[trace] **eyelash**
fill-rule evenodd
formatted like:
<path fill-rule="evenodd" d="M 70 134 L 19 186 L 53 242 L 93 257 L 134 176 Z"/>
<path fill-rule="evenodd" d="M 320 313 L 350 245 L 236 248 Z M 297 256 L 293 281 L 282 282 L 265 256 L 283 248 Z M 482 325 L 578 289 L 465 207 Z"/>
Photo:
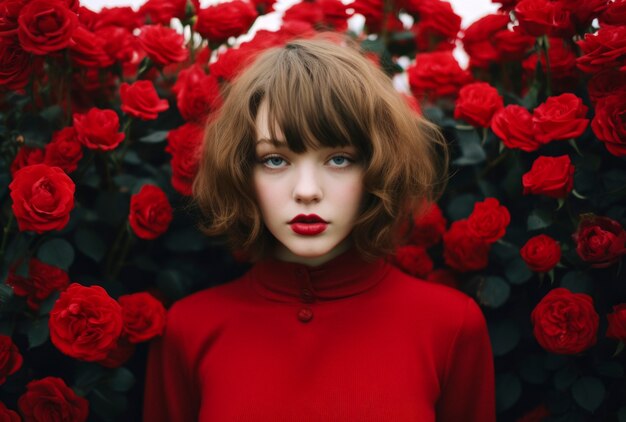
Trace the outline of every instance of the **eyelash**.
<path fill-rule="evenodd" d="M 278 170 L 283 167 L 272 167 L 268 165 L 269 161 L 273 159 L 279 159 L 284 161 L 282 162 L 287 162 L 287 160 L 280 156 L 275 154 L 271 154 L 273 155 L 268 155 L 259 159 L 259 163 L 264 165 L 267 168 L 271 170 Z M 347 165 L 340 166 L 342 165 L 336 166 L 332 166 L 335 168 L 342 169 L 347 167 L 355 161 L 350 157 L 344 154 L 338 154 L 329 158 L 328 162 L 337 158 L 341 158 L 346 159 Z"/>

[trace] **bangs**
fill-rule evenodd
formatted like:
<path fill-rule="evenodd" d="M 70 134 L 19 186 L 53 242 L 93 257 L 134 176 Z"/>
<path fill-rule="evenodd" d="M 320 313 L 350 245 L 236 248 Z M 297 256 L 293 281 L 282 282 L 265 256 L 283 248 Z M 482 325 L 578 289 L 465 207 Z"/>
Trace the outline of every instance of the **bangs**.
<path fill-rule="evenodd" d="M 275 71 L 268 81 L 263 99 L 267 101 L 268 125 L 273 139 L 281 139 L 276 132 L 280 131 L 289 148 L 297 153 L 302 153 L 310 148 L 354 146 L 366 158 L 371 155 L 370 129 L 366 123 L 372 114 L 363 98 L 363 89 L 355 79 L 353 73 L 339 65 L 329 68 L 328 64 L 321 65 L 318 58 L 311 57 L 309 53 L 295 44 L 281 51 Z"/>

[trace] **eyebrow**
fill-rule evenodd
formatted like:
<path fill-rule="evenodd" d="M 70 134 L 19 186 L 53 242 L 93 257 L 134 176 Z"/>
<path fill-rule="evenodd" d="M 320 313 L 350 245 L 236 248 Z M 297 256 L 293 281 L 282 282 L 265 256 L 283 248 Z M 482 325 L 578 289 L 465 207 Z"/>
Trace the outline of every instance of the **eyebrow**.
<path fill-rule="evenodd" d="M 284 141 L 279 140 L 275 139 L 264 138 L 260 138 L 256 141 L 256 145 L 258 145 L 262 143 L 268 143 L 277 148 L 284 148 L 288 147 L 287 143 Z"/>

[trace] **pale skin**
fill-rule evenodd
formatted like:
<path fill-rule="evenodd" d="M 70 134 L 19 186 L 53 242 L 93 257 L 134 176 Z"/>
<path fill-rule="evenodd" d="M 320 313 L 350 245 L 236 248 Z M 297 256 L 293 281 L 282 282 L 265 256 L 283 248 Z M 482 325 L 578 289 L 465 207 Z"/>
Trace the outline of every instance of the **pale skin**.
<path fill-rule="evenodd" d="M 264 222 L 267 228 L 278 241 L 274 256 L 280 260 L 305 264 L 311 266 L 319 266 L 351 248 L 350 234 L 358 216 L 363 197 L 363 166 L 354 147 L 347 147 L 310 149 L 300 154 L 296 154 L 288 148 L 287 144 L 276 146 L 272 144 L 267 118 L 267 104 L 263 101 L 259 108 L 256 120 L 257 141 L 255 146 L 256 156 L 253 177 L 255 191 Z M 326 229 L 321 233 L 314 235 L 296 234 L 289 223 L 294 217 L 302 214 L 315 214 L 328 223 Z M 284 141 L 277 130 L 278 141 Z"/>

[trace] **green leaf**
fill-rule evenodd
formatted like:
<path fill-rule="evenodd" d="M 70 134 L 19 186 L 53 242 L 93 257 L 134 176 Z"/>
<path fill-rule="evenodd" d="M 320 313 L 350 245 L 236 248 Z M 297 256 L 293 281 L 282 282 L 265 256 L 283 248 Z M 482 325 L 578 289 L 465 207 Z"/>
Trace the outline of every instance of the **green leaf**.
<path fill-rule="evenodd" d="M 38 258 L 45 263 L 58 267 L 67 271 L 73 262 L 74 260 L 74 249 L 70 243 L 61 238 L 55 238 L 44 243 L 39 249 L 37 253 Z"/>
<path fill-rule="evenodd" d="M 618 422 L 626 422 L 626 407 L 623 407 L 619 409 L 618 414 Z"/>
<path fill-rule="evenodd" d="M 501 373 L 496 376 L 496 407 L 498 413 L 502 413 L 512 407 L 520 398 L 522 391 L 521 383 L 518 377 L 511 373 Z"/>
<path fill-rule="evenodd" d="M 81 252 L 97 262 L 101 261 L 106 251 L 106 246 L 94 230 L 87 228 L 79 228 L 76 232 L 74 238 L 76 245 Z"/>
<path fill-rule="evenodd" d="M 596 371 L 598 375 L 600 375 L 612 378 L 622 378 L 624 374 L 624 369 L 621 363 L 614 361 L 604 361 L 596 366 Z"/>
<path fill-rule="evenodd" d="M 135 381 L 135 377 L 131 371 L 123 367 L 120 367 L 115 369 L 108 380 L 108 385 L 111 390 L 119 392 L 126 392 L 134 385 Z"/>
<path fill-rule="evenodd" d="M 469 130 L 456 129 L 456 136 L 461 153 L 461 156 L 453 161 L 454 165 L 462 166 L 478 164 L 484 162 L 486 158 L 486 154 L 481 145 L 480 137 L 474 128 Z"/>
<path fill-rule="evenodd" d="M 183 297 L 187 294 L 187 284 L 180 273 L 170 270 L 166 270 L 161 272 L 157 276 L 156 283 L 159 289 L 170 299 L 177 300 Z"/>
<path fill-rule="evenodd" d="M 531 231 L 544 229 L 550 226 L 553 222 L 552 215 L 549 211 L 542 209 L 534 209 L 529 213 L 527 220 L 527 230 Z"/>
<path fill-rule="evenodd" d="M 591 277 L 587 274 L 581 271 L 571 271 L 564 275 L 561 281 L 560 286 L 566 288 L 574 293 L 582 293 L 591 294 L 593 291 L 593 281 Z"/>
<path fill-rule="evenodd" d="M 587 376 L 588 377 L 583 377 L 577 380 L 572 387 L 572 394 L 575 401 L 583 408 L 593 413 L 601 404 L 605 396 L 605 388 L 602 382 L 598 378 Z"/>
<path fill-rule="evenodd" d="M 505 242 L 501 239 L 492 245 L 491 251 L 502 263 L 506 263 L 511 260 L 520 256 L 519 249 L 514 245 L 508 242 Z"/>
<path fill-rule="evenodd" d="M 567 358 L 564 355 L 547 354 L 544 363 L 545 368 L 552 371 L 557 370 L 565 366 L 568 362 Z"/>
<path fill-rule="evenodd" d="M 476 196 L 471 194 L 463 194 L 455 197 L 449 202 L 446 208 L 446 212 L 450 219 L 454 221 L 460 220 L 469 216 L 474 208 L 474 204 L 480 199 Z"/>
<path fill-rule="evenodd" d="M 510 287 L 503 278 L 494 276 L 490 276 L 486 278 L 479 291 L 478 296 L 480 303 L 491 308 L 499 308 L 510 298 Z"/>
<path fill-rule="evenodd" d="M 174 252 L 197 252 L 203 250 L 206 246 L 205 238 L 197 229 L 192 226 L 188 226 L 177 230 L 166 233 L 164 240 L 165 247 Z"/>
<path fill-rule="evenodd" d="M 133 165 L 137 165 L 142 163 L 142 161 L 138 154 L 134 151 L 131 150 L 127 151 L 124 157 L 124 162 Z"/>
<path fill-rule="evenodd" d="M 513 350 L 519 343 L 521 335 L 518 325 L 512 320 L 508 319 L 494 321 L 488 324 L 488 330 L 494 356 L 502 356 Z"/>
<path fill-rule="evenodd" d="M 506 265 L 505 271 L 505 275 L 511 284 L 519 285 L 525 283 L 532 277 L 533 273 L 528 267 L 521 257 L 510 259 Z"/>
<path fill-rule="evenodd" d="M 139 141 L 145 143 L 159 143 L 165 141 L 169 132 L 170 131 L 155 131 L 153 132 L 140 138 Z"/>
<path fill-rule="evenodd" d="M 119 416 L 125 412 L 128 406 L 128 402 L 125 394 L 113 391 L 107 388 L 100 386 L 100 387 L 93 389 L 89 395 L 90 407 L 102 420 L 109 422 L 113 422 L 119 419 Z"/>
<path fill-rule="evenodd" d="M 520 365 L 519 373 L 521 378 L 525 381 L 532 384 L 543 384 L 547 378 L 547 374 L 544 367 L 544 361 L 543 356 L 535 354 L 528 356 L 524 358 Z"/>
<path fill-rule="evenodd" d="M 27 333 L 29 348 L 30 349 L 37 347 L 46 342 L 49 337 L 48 317 L 44 317 L 33 320 L 28 329 Z"/>
<path fill-rule="evenodd" d="M 577 380 L 579 375 L 576 369 L 573 366 L 569 365 L 562 368 L 555 373 L 553 381 L 555 388 L 560 391 L 564 391 L 571 386 L 573 382 Z"/>
<path fill-rule="evenodd" d="M 77 362 L 75 371 L 76 373 L 75 383 L 78 388 L 88 393 L 105 375 L 106 370 L 101 365 L 87 362 Z"/>
<path fill-rule="evenodd" d="M 56 291 L 52 293 L 42 302 L 38 311 L 38 315 L 41 316 L 45 316 L 49 314 L 60 295 L 60 291 Z"/>

